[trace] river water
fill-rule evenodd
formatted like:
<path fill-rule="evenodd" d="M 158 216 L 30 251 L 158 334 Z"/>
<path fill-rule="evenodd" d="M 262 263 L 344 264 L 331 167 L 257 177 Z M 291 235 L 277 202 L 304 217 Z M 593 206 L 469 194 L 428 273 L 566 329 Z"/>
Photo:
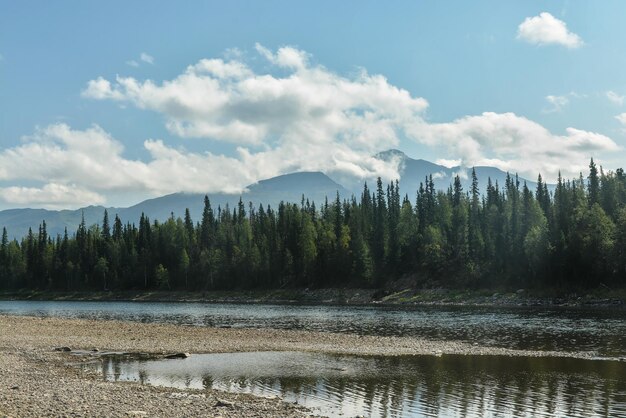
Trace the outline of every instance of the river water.
<path fill-rule="evenodd" d="M 367 357 L 294 352 L 258 352 L 193 355 L 186 359 L 139 359 L 125 356 L 109 357 L 85 366 L 94 369 L 108 381 L 138 381 L 142 383 L 180 388 L 209 388 L 267 396 L 280 396 L 285 400 L 303 405 L 324 416 L 341 417 L 367 416 L 376 417 L 626 417 L 626 363 L 617 361 L 545 357 L 467 356 L 457 355 L 429 356 Z"/>
<path fill-rule="evenodd" d="M 294 329 L 387 336 L 411 336 L 442 340 L 457 340 L 483 345 L 519 349 L 587 352 L 596 359 L 588 360 L 554 357 L 539 358 L 495 356 L 428 356 L 364 357 L 292 352 L 196 354 L 187 359 L 169 360 L 132 356 L 106 356 L 85 366 L 93 368 L 107 380 L 135 380 L 143 383 L 181 388 L 212 388 L 270 396 L 275 395 L 306 406 L 323 415 L 341 417 L 360 415 L 371 417 L 462 417 L 466 416 L 511 417 L 626 417 L 626 362 L 615 359 L 626 357 L 626 309 L 549 308 L 403 307 L 308 306 L 290 305 L 177 303 L 0 301 L 0 314 L 124 320 L 206 326 Z"/>
<path fill-rule="evenodd" d="M 46 316 L 69 318 L 108 319 L 218 327 L 266 328 L 351 333 L 364 335 L 420 337 L 439 340 L 456 340 L 485 345 L 517 349 L 567 351 L 583 351 L 599 357 L 626 357 L 626 309 L 544 308 L 529 307 L 501 308 L 466 307 L 399 307 L 315 306 L 255 304 L 131 302 L 23 301 L 0 301 L 0 314 Z"/>

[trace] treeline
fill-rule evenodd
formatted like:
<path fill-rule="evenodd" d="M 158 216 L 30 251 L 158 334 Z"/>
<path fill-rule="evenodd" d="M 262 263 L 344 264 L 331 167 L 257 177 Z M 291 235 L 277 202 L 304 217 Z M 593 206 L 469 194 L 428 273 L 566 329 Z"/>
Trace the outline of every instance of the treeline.
<path fill-rule="evenodd" d="M 187 210 L 183 219 L 172 216 L 166 222 L 151 221 L 143 214 L 138 225 L 123 222 L 116 216 L 111 222 L 106 211 L 101 225 L 86 226 L 84 220 L 73 235 L 48 236 L 45 223 L 20 241 L 8 239 L 4 228 L 0 248 L 0 289 L 56 289 L 61 290 L 186 289 L 190 290 L 352 286 L 383 287 L 389 282 L 408 276 L 416 285 L 457 287 L 565 287 L 626 286 L 626 178 L 623 169 L 603 174 L 591 159 L 589 177 L 565 181 L 560 175 L 553 194 L 539 176 L 536 189 L 532 191 L 515 176 L 508 176 L 504 185 L 488 183 L 484 194 L 479 192 L 477 179 L 473 169 L 471 190 L 464 191 L 458 176 L 447 191 L 436 191 L 431 176 L 421 184 L 414 200 L 401 195 L 397 181 L 385 186 L 379 178 L 374 192 L 366 184 L 360 197 L 326 202 L 319 208 L 304 198 L 300 204 L 282 203 L 276 208 L 240 204 L 232 210 L 227 207 L 214 210 L 206 196 L 202 219 L 195 224 Z"/>

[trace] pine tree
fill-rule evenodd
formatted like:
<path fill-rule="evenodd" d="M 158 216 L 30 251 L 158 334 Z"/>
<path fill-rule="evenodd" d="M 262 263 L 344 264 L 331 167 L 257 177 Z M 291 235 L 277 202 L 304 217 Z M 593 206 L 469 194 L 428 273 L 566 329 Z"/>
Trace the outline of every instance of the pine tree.
<path fill-rule="evenodd" d="M 385 199 L 385 195 L 382 184 L 382 179 L 378 176 L 377 183 L 377 187 L 375 200 L 376 204 L 374 214 L 373 230 L 371 248 L 372 246 L 372 255 L 375 267 L 376 277 L 380 285 L 384 281 L 385 255 L 386 251 L 385 247 L 386 241 L 385 237 L 386 231 L 387 209 Z"/>
<path fill-rule="evenodd" d="M 214 228 L 215 219 L 209 198 L 205 194 L 204 201 L 204 207 L 202 217 L 200 237 L 200 245 L 201 249 L 206 249 L 210 248 L 213 242 Z"/>
<path fill-rule="evenodd" d="M 101 232 L 101 236 L 103 240 L 107 242 L 110 241 L 111 237 L 110 225 L 109 222 L 108 212 L 105 208 L 103 219 Z"/>
<path fill-rule="evenodd" d="M 471 198 L 468 222 L 468 237 L 469 251 L 470 255 L 473 260 L 478 260 L 483 252 L 483 247 L 484 243 L 482 231 L 480 193 L 475 168 L 472 168 Z"/>

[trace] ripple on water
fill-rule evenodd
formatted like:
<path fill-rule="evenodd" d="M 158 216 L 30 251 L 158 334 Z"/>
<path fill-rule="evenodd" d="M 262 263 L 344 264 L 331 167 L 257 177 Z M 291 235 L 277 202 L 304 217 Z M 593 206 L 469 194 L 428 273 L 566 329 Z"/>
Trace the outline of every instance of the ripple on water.
<path fill-rule="evenodd" d="M 407 336 L 443 340 L 456 340 L 485 345 L 515 349 L 561 351 L 584 351 L 607 357 L 626 357 L 626 310 L 535 308 L 417 307 L 385 307 L 262 305 L 146 302 L 88 302 L 0 301 L 0 314 L 50 316 L 73 318 L 128 320 L 149 323 L 191 324 L 197 326 L 289 329 L 385 336 Z"/>
<path fill-rule="evenodd" d="M 294 352 L 196 354 L 187 359 L 171 360 L 111 356 L 84 366 L 100 373 L 104 379 L 118 381 L 131 380 L 149 384 L 183 388 L 210 388 L 268 396 L 280 395 L 285 400 L 302 404 L 320 413 L 332 416 L 352 416 L 360 414 L 373 417 L 434 416 L 496 416 L 519 417 L 562 416 L 574 417 L 623 416 L 626 408 L 626 363 L 617 361 L 540 357 L 475 356 L 444 355 L 439 356 L 366 357 Z"/>

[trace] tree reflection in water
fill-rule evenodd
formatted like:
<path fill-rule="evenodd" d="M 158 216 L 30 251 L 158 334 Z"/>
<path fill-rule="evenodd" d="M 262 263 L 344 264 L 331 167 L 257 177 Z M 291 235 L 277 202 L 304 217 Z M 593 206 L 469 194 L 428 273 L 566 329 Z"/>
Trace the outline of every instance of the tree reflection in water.
<path fill-rule="evenodd" d="M 290 352 L 266 352 L 195 355 L 185 360 L 156 360 L 108 357 L 96 366 L 106 380 L 134 380 L 142 383 L 187 388 L 214 388 L 236 392 L 245 392 L 264 396 L 278 395 L 288 401 L 295 401 L 325 415 L 346 416 L 361 414 L 374 417 L 429 416 L 503 416 L 507 417 L 546 416 L 588 417 L 597 416 L 626 416 L 626 363 L 607 360 L 588 360 L 548 357 L 465 356 L 456 355 L 426 356 L 370 357 L 344 356 Z"/>

